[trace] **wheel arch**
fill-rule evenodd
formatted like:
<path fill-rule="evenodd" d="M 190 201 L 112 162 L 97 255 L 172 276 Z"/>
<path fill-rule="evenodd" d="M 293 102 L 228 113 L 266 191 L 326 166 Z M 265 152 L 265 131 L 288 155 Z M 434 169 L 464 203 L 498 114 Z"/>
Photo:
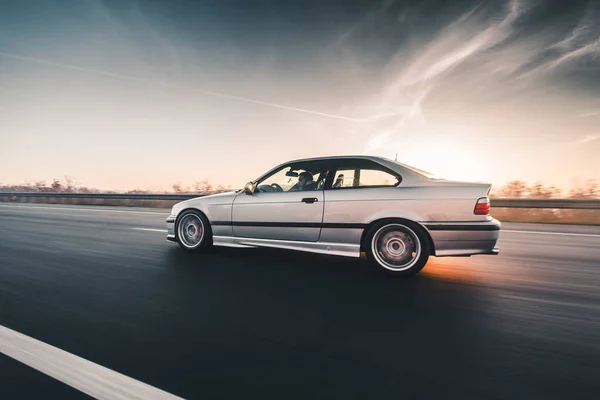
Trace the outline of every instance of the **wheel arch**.
<path fill-rule="evenodd" d="M 423 233 L 427 240 L 430 247 L 430 255 L 435 256 L 435 246 L 432 238 L 428 229 L 421 224 L 412 220 L 404 218 L 398 217 L 389 217 L 385 218 L 380 218 L 373 221 L 368 224 L 364 229 L 361 235 L 360 242 L 360 251 L 362 252 L 366 251 L 366 245 L 365 241 L 369 233 L 373 226 L 377 224 L 384 223 L 401 223 L 406 224 L 410 226 L 415 227 Z"/>

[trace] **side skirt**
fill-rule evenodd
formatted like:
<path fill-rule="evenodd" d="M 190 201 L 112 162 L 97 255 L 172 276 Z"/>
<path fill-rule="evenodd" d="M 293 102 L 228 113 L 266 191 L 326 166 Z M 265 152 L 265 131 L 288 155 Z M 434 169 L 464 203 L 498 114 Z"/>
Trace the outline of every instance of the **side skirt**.
<path fill-rule="evenodd" d="M 360 246 L 351 244 L 330 243 L 318 242 L 307 242 L 282 240 L 249 238 L 218 236 L 213 236 L 213 243 L 215 246 L 234 247 L 242 248 L 263 247 L 276 248 L 309 252 L 314 253 L 327 254 L 340 256 L 353 257 L 357 258 L 360 257 Z"/>

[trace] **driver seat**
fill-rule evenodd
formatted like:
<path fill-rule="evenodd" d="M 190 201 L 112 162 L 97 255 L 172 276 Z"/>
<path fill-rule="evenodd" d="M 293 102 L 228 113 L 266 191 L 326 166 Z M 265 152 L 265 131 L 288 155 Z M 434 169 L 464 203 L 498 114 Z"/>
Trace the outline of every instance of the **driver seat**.
<path fill-rule="evenodd" d="M 316 190 L 323 190 L 325 182 L 330 171 L 328 169 L 320 174 L 317 184 Z"/>
<path fill-rule="evenodd" d="M 311 182 L 307 182 L 305 186 L 305 191 L 311 191 L 318 190 L 319 183 L 318 185 L 318 183 L 314 181 L 309 181 Z"/>

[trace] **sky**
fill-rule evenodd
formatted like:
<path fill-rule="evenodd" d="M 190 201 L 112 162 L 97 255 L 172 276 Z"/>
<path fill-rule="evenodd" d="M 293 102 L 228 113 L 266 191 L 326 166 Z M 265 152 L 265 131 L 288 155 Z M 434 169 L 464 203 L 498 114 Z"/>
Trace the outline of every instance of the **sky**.
<path fill-rule="evenodd" d="M 153 0 L 3 0 L 0 4 L 0 184 L 16 184 L 71 176 L 78 184 L 109 190 L 135 189 L 170 190 L 173 183 L 188 185 L 203 180 L 238 188 L 279 163 L 298 158 L 333 155 L 366 154 L 389 157 L 450 179 L 484 181 L 498 186 L 512 180 L 539 181 L 568 190 L 575 180 L 600 179 L 600 1 L 500 0 L 496 1 L 388 0 L 353 1 Z"/>

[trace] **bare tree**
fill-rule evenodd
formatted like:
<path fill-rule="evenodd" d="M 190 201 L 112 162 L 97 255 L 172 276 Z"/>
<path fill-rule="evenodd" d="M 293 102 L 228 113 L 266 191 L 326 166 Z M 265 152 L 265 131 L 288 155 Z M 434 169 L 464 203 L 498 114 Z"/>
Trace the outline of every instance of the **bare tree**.
<path fill-rule="evenodd" d="M 577 179 L 574 184 L 575 187 L 571 189 L 569 193 L 569 197 L 574 198 L 596 198 L 600 197 L 600 188 L 597 182 L 593 179 L 588 179 L 584 184 L 580 184 Z"/>
<path fill-rule="evenodd" d="M 216 189 L 215 188 L 215 192 L 220 193 L 225 192 L 232 189 L 230 189 L 231 187 L 229 186 L 228 188 L 223 186 L 224 185 L 218 185 Z"/>
<path fill-rule="evenodd" d="M 545 187 L 541 182 L 537 182 L 528 189 L 528 197 L 537 198 L 546 198 L 559 197 L 563 193 L 560 189 L 553 186 Z"/>
<path fill-rule="evenodd" d="M 512 181 L 501 187 L 497 194 L 501 197 L 507 197 L 511 198 L 520 197 L 525 197 L 528 193 L 527 183 L 517 180 L 516 181 Z"/>
<path fill-rule="evenodd" d="M 150 193 L 148 192 L 150 191 L 137 188 L 137 189 L 127 191 L 126 193 L 135 194 L 141 194 Z"/>
<path fill-rule="evenodd" d="M 60 181 L 56 179 L 54 179 L 52 185 L 51 183 L 51 188 L 53 192 L 62 192 L 63 187 Z"/>
<path fill-rule="evenodd" d="M 73 179 L 70 176 L 66 176 L 66 174 L 63 178 L 63 191 L 68 192 L 72 192 L 76 191 L 76 186 Z"/>
<path fill-rule="evenodd" d="M 37 181 L 34 183 L 37 192 L 44 192 L 48 191 L 49 188 L 47 188 L 45 181 L 41 180 Z"/>
<path fill-rule="evenodd" d="M 178 182 L 172 185 L 173 190 L 177 193 L 182 193 L 186 191 L 184 187 L 183 187 L 181 183 Z"/>

